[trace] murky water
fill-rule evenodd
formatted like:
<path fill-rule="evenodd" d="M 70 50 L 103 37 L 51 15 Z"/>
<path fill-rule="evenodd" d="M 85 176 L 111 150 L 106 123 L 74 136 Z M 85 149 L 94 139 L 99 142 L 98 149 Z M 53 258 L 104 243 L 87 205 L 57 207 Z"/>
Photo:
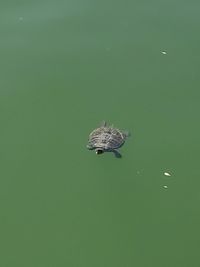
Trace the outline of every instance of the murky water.
<path fill-rule="evenodd" d="M 0 200 L 1 220 L 1 254 L 0 265 L 8 267 L 59 267 L 63 266 L 86 267 L 133 267 L 180 267 L 199 266 L 199 225 L 200 221 L 199 202 L 200 173 L 199 168 L 199 111 L 200 84 L 199 69 L 199 12 L 200 4 L 196 1 L 185 2 L 179 1 L 140 1 L 136 2 L 130 1 L 121 2 L 111 1 L 74 1 L 51 1 L 5 2 L 0 4 L 0 30 L 1 34 L 0 49 L 0 83 L 1 157 Z M 130 131 L 131 136 L 121 150 L 123 158 L 118 160 L 109 153 L 98 156 L 86 149 L 88 135 L 104 119 L 118 127 Z M 170 176 L 164 175 L 166 171 Z"/>

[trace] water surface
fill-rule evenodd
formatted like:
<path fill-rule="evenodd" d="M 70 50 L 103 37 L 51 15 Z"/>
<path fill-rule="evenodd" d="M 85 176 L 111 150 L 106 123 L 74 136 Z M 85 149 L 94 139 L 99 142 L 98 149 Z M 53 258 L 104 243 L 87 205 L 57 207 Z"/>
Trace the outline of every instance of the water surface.
<path fill-rule="evenodd" d="M 199 129 L 199 87 L 200 83 L 199 72 L 199 12 L 200 4 L 196 1 L 185 2 L 179 1 L 110 1 L 35 1 L 8 2 L 4 1 L 0 4 L 0 30 L 1 34 L 0 51 L 1 62 L 0 67 L 1 76 L 0 83 L 1 159 L 0 200 L 1 220 L 1 254 L 0 265 L 8 267 L 65 267 L 119 267 L 152 267 L 178 267 L 199 266 L 199 225 L 200 221 L 199 204 Z M 118 160 L 109 153 L 99 156 L 86 149 L 88 135 L 104 119 L 118 127 L 131 132 L 131 136 L 121 150 L 123 158 Z M 172 176 L 165 176 L 163 172 L 169 172 Z"/>

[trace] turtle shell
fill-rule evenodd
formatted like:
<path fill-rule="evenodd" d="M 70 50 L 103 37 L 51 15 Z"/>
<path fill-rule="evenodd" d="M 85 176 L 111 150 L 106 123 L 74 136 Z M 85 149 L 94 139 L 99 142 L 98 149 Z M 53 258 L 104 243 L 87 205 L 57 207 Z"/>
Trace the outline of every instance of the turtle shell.
<path fill-rule="evenodd" d="M 119 130 L 119 129 L 111 127 L 101 127 L 92 131 L 90 135 L 89 134 L 88 148 L 90 149 L 101 148 L 105 151 L 111 151 L 115 149 L 117 149 L 123 145 L 127 136 L 127 135 Z"/>

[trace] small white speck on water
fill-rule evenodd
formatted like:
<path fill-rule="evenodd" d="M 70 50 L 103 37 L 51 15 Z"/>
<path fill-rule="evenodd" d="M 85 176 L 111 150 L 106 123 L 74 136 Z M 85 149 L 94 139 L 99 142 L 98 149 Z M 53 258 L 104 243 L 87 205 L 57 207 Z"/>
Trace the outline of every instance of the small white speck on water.
<path fill-rule="evenodd" d="M 164 175 L 169 177 L 170 176 L 172 175 L 168 172 L 164 172 Z"/>
<path fill-rule="evenodd" d="M 164 55 L 166 55 L 168 53 L 165 51 L 160 52 Z"/>
<path fill-rule="evenodd" d="M 163 188 L 168 189 L 168 186 L 166 185 L 164 185 Z"/>

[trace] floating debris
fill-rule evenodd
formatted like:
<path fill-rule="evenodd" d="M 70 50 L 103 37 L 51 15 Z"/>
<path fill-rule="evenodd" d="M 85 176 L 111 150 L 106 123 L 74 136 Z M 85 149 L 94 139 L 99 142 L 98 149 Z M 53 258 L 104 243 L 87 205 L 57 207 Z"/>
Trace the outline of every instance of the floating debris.
<path fill-rule="evenodd" d="M 163 188 L 168 189 L 168 186 L 166 185 L 164 185 Z"/>
<path fill-rule="evenodd" d="M 168 53 L 165 51 L 160 52 L 164 55 L 166 55 Z"/>
<path fill-rule="evenodd" d="M 172 175 L 168 172 L 164 172 L 164 175 L 166 176 L 170 176 Z"/>

